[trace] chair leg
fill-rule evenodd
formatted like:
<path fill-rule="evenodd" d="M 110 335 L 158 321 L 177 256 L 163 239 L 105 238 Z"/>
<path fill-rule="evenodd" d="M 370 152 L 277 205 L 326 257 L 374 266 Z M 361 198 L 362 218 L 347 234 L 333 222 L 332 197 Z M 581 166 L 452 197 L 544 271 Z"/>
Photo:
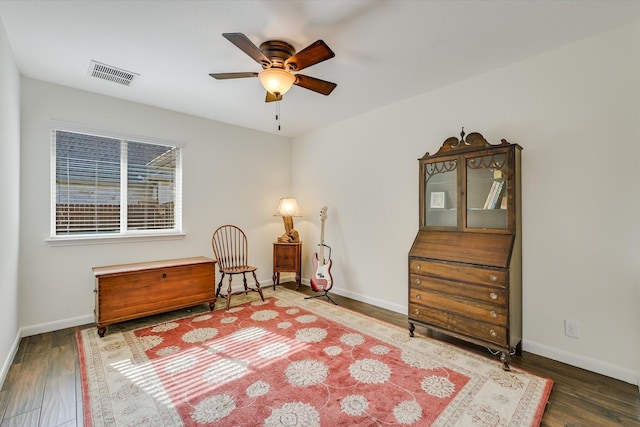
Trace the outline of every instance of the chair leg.
<path fill-rule="evenodd" d="M 264 297 L 259 283 L 256 274 L 254 270 L 252 273 L 252 274 L 256 284 L 256 290 L 259 294 L 262 300 L 263 301 L 264 301 Z"/>
<path fill-rule="evenodd" d="M 221 273 L 221 277 L 219 283 L 218 283 L 216 292 L 215 296 L 216 300 L 219 296 L 221 291 L 221 288 L 225 274 L 222 271 Z"/>
<path fill-rule="evenodd" d="M 243 282 L 245 291 L 245 295 L 249 294 L 248 293 L 248 289 L 247 282 L 246 273 L 243 273 Z"/>
<path fill-rule="evenodd" d="M 226 297 L 226 309 L 229 310 L 232 291 L 232 274 L 229 275 L 227 294 Z"/>

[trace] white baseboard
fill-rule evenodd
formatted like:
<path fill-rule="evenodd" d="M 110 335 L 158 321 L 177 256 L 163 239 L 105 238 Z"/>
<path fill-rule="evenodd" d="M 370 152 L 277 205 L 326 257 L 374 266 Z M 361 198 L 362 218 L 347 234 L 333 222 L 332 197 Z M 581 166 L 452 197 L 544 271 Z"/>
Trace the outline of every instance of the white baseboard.
<path fill-rule="evenodd" d="M 7 358 L 3 364 L 2 368 L 0 371 L 0 389 L 2 389 L 5 380 L 14 359 L 18 349 L 21 337 L 19 331 L 17 332 L 16 337 L 7 357 Z"/>
<path fill-rule="evenodd" d="M 523 350 L 577 367 L 616 379 L 638 386 L 640 391 L 640 373 L 606 362 L 580 355 L 527 340 L 523 340 Z"/>
<path fill-rule="evenodd" d="M 24 337 L 50 332 L 67 328 L 89 324 L 95 322 L 95 318 L 94 315 L 84 315 L 86 316 L 81 316 L 52 322 L 29 326 L 20 328 L 20 337 Z"/>
<path fill-rule="evenodd" d="M 350 298 L 359 301 L 392 311 L 398 313 L 407 314 L 407 307 L 403 305 L 396 304 L 390 303 L 387 301 L 376 298 L 373 298 L 367 295 L 357 293 L 344 289 L 334 286 L 331 290 L 332 293 Z M 308 279 L 302 279 L 302 284 L 310 287 L 310 283 Z"/>

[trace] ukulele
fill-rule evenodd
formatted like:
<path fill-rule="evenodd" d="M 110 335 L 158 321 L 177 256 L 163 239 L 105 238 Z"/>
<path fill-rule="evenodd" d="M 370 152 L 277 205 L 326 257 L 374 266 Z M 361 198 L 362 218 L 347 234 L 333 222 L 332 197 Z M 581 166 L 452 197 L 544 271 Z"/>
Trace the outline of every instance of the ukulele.
<path fill-rule="evenodd" d="M 320 215 L 321 221 L 321 237 L 319 247 L 320 247 L 319 252 L 314 254 L 313 263 L 313 272 L 310 278 L 311 287 L 315 292 L 322 291 L 326 292 L 331 289 L 333 282 L 330 270 L 332 265 L 331 254 L 331 248 L 324 244 L 324 226 L 327 215 L 326 213 L 328 208 L 326 206 L 321 209 Z M 324 252 L 324 248 L 329 247 L 329 259 L 325 261 Z"/>

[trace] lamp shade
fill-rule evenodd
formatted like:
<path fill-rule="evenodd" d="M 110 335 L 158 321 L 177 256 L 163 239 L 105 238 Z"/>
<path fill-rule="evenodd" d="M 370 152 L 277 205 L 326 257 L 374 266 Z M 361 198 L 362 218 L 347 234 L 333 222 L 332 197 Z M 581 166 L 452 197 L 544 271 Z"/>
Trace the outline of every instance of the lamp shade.
<path fill-rule="evenodd" d="M 297 217 L 301 216 L 297 202 L 295 198 L 288 197 L 286 198 L 281 198 L 278 208 L 275 215 L 285 217 Z"/>
<path fill-rule="evenodd" d="M 295 76 L 286 70 L 279 68 L 269 68 L 260 72 L 258 76 L 264 88 L 269 92 L 276 96 L 282 95 L 288 91 L 296 80 Z"/>

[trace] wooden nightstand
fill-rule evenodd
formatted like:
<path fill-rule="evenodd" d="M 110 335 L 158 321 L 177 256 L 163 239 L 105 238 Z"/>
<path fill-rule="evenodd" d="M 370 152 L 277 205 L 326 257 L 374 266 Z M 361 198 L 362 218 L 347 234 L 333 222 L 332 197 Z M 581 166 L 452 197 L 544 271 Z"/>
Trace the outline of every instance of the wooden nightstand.
<path fill-rule="evenodd" d="M 296 290 L 300 290 L 301 282 L 301 254 L 302 242 L 296 243 L 289 243 L 273 242 L 273 288 L 275 291 L 276 285 L 280 285 L 280 272 L 295 272 Z"/>

